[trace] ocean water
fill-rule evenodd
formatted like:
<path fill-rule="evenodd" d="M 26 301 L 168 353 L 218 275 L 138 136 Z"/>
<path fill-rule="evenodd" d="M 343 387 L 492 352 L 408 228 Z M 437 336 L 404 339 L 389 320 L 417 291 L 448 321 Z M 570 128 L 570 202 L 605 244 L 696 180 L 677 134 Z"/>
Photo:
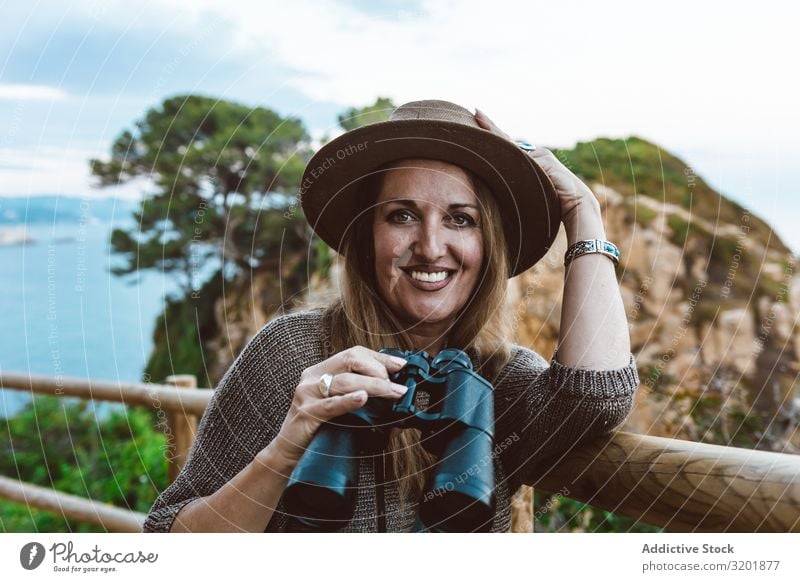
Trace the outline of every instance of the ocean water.
<path fill-rule="evenodd" d="M 164 297 L 177 289 L 176 283 L 168 276 L 148 271 L 131 280 L 112 275 L 109 270 L 111 264 L 120 260 L 111 254 L 109 240 L 113 223 L 105 222 L 69 223 L 27 225 L 27 233 L 36 241 L 25 245 L 0 246 L 0 367 L 3 372 L 16 372 L 117 381 L 141 381 L 143 370 L 152 348 L 152 339 L 156 318 L 163 308 Z M 30 395 L 17 391 L 0 389 L 0 416 L 12 416 L 30 400 Z"/>

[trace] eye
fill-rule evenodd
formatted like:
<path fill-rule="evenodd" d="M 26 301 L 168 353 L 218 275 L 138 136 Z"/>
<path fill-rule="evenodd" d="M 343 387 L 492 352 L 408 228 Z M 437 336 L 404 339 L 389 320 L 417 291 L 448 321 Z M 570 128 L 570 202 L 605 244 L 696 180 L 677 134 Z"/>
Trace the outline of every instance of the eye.
<path fill-rule="evenodd" d="M 475 220 L 468 214 L 458 214 L 450 216 L 456 225 L 460 227 L 471 226 L 476 224 Z"/>
<path fill-rule="evenodd" d="M 410 219 L 413 219 L 413 215 L 407 210 L 399 210 L 394 212 L 389 215 L 389 220 L 393 222 L 402 224 L 410 222 Z M 402 217 L 407 217 L 408 220 L 403 219 Z"/>

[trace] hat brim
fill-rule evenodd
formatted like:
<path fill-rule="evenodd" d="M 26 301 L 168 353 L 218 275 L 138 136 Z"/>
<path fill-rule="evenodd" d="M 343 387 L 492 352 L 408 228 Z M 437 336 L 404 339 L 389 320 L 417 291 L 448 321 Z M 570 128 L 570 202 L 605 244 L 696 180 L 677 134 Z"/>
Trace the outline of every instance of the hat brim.
<path fill-rule="evenodd" d="M 380 122 L 354 129 L 336 138 L 317 151 L 306 167 L 300 189 L 301 204 L 306 218 L 318 236 L 333 249 L 340 253 L 344 235 L 352 220 L 363 210 L 357 207 L 357 191 L 361 181 L 385 163 L 406 158 L 428 158 L 451 163 L 469 169 L 484 181 L 499 202 L 508 249 L 510 276 L 518 275 L 539 261 L 548 251 L 558 233 L 561 217 L 559 200 L 552 182 L 542 168 L 514 143 L 489 131 L 454 122 L 423 119 L 408 119 Z"/>

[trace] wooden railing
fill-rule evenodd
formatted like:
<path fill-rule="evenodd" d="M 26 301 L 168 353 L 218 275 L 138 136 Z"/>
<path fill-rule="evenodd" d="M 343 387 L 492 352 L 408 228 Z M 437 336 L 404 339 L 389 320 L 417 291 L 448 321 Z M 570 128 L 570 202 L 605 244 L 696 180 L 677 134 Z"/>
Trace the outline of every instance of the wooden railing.
<path fill-rule="evenodd" d="M 168 377 L 165 384 L 120 383 L 103 381 L 91 381 L 83 379 L 9 373 L 0 373 L 0 388 L 52 396 L 74 397 L 96 401 L 118 402 L 128 406 L 143 406 L 164 412 L 170 449 L 168 456 L 170 481 L 174 480 L 182 468 L 195 437 L 198 419 L 203 413 L 213 393 L 211 390 L 199 390 L 194 376 L 178 375 Z M 0 476 L 0 497 L 29 506 L 59 514 L 66 518 L 81 522 L 94 524 L 115 532 L 136 532 L 141 530 L 145 518 L 144 514 L 12 479 L 7 476 Z"/>
<path fill-rule="evenodd" d="M 550 492 L 567 491 L 569 497 L 642 522 L 662 527 L 670 532 L 800 532 L 800 456 L 723 446 L 621 432 L 615 432 L 606 439 L 577 447 L 559 463 L 540 476 L 534 486 Z"/>
<path fill-rule="evenodd" d="M 101 527 L 110 532 L 141 532 L 145 514 L 116 507 L 106 503 L 102 503 L 9 478 L 0 475 L 0 497 L 15 502 L 61 515 L 66 518 L 85 523 L 90 523 Z"/>
<path fill-rule="evenodd" d="M 534 486 L 548 492 L 565 492 L 564 496 L 674 532 L 800 532 L 800 456 L 745 449 L 618 432 L 606 438 L 580 445 L 538 477 Z M 173 480 L 182 466 L 195 435 L 198 417 L 202 415 L 212 395 L 212 390 L 198 390 L 192 376 L 171 376 L 167 385 L 126 384 L 4 373 L 0 377 L 0 387 L 34 393 L 120 402 L 130 406 L 145 406 L 167 411 L 172 447 L 170 475 Z M 69 518 L 97 524 L 111 531 L 139 531 L 145 515 L 13 480 L 0 477 L 0 497 L 61 514 Z"/>

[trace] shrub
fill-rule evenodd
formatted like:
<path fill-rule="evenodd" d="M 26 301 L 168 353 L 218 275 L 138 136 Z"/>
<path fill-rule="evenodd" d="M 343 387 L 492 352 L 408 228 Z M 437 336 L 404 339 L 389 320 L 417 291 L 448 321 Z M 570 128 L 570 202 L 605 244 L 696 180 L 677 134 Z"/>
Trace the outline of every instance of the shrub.
<path fill-rule="evenodd" d="M 3 440 L 0 462 L 0 474 L 39 486 L 144 513 L 148 511 L 160 491 L 168 486 L 166 437 L 154 429 L 155 421 L 153 412 L 137 408 L 128 409 L 115 404 L 101 404 L 94 407 L 90 402 L 46 396 L 36 396 L 24 410 L 14 417 L 0 420 L 0 430 L 9 437 Z M 55 514 L 0 499 L 0 532 L 98 532 L 105 531 L 97 526 L 72 521 Z"/>

